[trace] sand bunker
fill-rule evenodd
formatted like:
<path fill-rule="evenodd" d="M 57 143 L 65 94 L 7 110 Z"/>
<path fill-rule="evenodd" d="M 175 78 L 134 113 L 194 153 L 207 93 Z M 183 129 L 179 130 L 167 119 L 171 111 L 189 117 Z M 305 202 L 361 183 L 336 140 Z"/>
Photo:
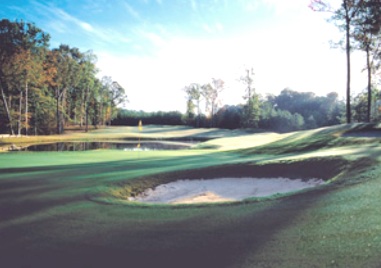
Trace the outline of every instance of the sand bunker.
<path fill-rule="evenodd" d="M 221 179 L 195 180 L 180 180 L 166 184 L 160 185 L 154 189 L 148 189 L 138 196 L 134 198 L 130 198 L 131 201 L 150 203 L 179 204 L 206 203 L 230 201 L 239 201 L 251 197 L 261 197 L 275 195 L 273 194 L 292 192 L 321 185 L 325 181 L 318 179 L 311 179 L 307 181 L 303 181 L 300 179 L 276 178 L 219 178 Z"/>

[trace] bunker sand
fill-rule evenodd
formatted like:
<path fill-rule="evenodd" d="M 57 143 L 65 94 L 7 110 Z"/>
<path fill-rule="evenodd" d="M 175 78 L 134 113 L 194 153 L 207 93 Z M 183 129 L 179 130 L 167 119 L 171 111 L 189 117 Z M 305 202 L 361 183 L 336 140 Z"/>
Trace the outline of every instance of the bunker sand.
<path fill-rule="evenodd" d="M 240 201 L 252 197 L 261 197 L 297 191 L 308 188 L 315 187 L 324 183 L 324 181 L 319 179 L 311 179 L 307 180 L 282 178 L 248 178 L 230 178 L 186 180 L 180 180 L 160 185 L 153 189 L 148 189 L 136 197 L 130 199 L 130 201 L 149 203 L 176 204 L 210 203 L 234 201 Z"/>

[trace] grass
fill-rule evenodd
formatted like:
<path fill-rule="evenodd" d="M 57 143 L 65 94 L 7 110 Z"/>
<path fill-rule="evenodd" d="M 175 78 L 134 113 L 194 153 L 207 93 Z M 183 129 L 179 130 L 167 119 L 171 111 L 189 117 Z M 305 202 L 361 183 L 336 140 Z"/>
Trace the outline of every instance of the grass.
<path fill-rule="evenodd" d="M 241 132 L 175 127 L 147 126 L 141 135 L 147 138 L 168 139 L 192 137 L 215 138 L 192 150 L 131 152 L 107 150 L 76 152 L 22 152 L 0 154 L 0 257 L 3 267 L 381 267 L 381 219 L 379 194 L 381 190 L 380 139 L 376 136 L 366 137 L 352 134 L 379 128 L 367 125 L 344 125 L 336 127 L 280 135 L 267 133 L 251 134 Z M 289 176 L 318 176 L 335 180 L 325 186 L 291 195 L 216 205 L 171 206 L 161 205 L 126 205 L 116 201 L 118 193 L 111 193 L 128 185 L 152 184 L 153 179 L 163 180 L 186 176 L 216 176 L 230 174 L 285 174 Z M 89 132 L 89 134 L 73 133 L 63 139 L 126 139 L 140 133 L 131 128 L 108 128 Z M 15 141 L 2 139 L 3 145 Z M 97 202 L 103 198 L 110 198 L 105 202 Z M 19 138 L 22 144 L 27 138 Z"/>

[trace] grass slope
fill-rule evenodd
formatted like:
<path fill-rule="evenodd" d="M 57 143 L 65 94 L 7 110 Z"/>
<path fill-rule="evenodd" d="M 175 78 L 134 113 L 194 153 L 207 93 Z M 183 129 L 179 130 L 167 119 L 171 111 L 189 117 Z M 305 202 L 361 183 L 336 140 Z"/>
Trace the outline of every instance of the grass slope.
<path fill-rule="evenodd" d="M 279 135 L 270 135 L 268 141 L 265 134 L 236 137 L 231 136 L 246 134 L 219 130 L 209 131 L 152 126 L 145 128 L 143 135 L 169 138 L 199 135 L 220 136 L 226 134 L 229 138 L 211 141 L 218 149 L 208 145 L 201 149 L 179 151 L 131 152 L 106 150 L 79 152 L 0 153 L 0 258 L 3 267 L 361 267 L 381 267 L 381 221 L 379 193 L 381 189 L 380 142 L 378 135 L 354 135 L 362 132 L 377 131 L 377 126 L 345 125 L 337 127 Z M 143 178 L 185 173 L 218 175 L 227 172 L 242 171 L 244 167 L 270 166 L 279 173 L 289 173 L 304 169 L 315 174 L 326 174 L 331 172 L 336 181 L 312 191 L 305 191 L 298 194 L 231 204 L 186 206 L 141 206 L 102 202 L 94 202 L 91 197 L 102 192 L 108 192 L 112 187 Z M 110 128 L 93 132 L 82 138 L 91 140 L 96 136 L 102 139 L 125 138 L 125 128 Z M 281 163 L 296 167 L 289 172 Z"/>

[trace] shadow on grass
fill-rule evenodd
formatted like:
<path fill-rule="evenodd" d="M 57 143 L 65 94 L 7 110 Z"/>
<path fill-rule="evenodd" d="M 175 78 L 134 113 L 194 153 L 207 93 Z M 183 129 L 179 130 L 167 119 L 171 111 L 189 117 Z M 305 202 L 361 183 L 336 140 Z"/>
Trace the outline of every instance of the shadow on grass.
<path fill-rule="evenodd" d="M 82 200 L 87 201 L 87 191 L 99 186 L 105 185 L 120 180 L 127 180 L 145 174 L 151 174 L 160 172 L 163 170 L 174 170 L 192 168 L 226 162 L 225 155 L 214 153 L 201 156 L 194 156 L 157 158 L 108 161 L 95 163 L 28 167 L 18 168 L 1 168 L 0 171 L 1 176 L 0 181 L 0 213 L 2 222 L 23 217 L 61 205 L 66 205 L 72 202 Z M 68 191 L 76 191 L 82 193 L 75 195 Z"/>
<path fill-rule="evenodd" d="M 173 220 L 165 222 L 153 222 L 149 217 L 153 212 L 147 210 L 147 219 L 140 223 L 141 228 L 129 228 L 129 224 L 121 225 L 114 222 L 113 218 L 108 218 L 106 229 L 98 233 L 96 229 L 88 231 L 86 236 L 78 236 L 78 240 L 71 242 L 63 242 L 66 235 L 75 235 L 76 231 L 68 226 L 67 234 L 63 233 L 56 237 L 49 237 L 49 229 L 54 227 L 55 223 L 51 221 L 37 221 L 27 226 L 23 225 L 7 229 L 0 244 L 2 263 L 8 267 L 159 267 L 240 267 L 247 257 L 254 254 L 262 248 L 280 232 L 288 227 L 298 215 L 312 206 L 330 192 L 329 188 L 282 199 L 281 200 L 264 202 L 257 204 L 246 205 L 244 215 L 229 217 L 229 213 L 234 213 L 231 209 L 209 208 L 201 213 L 194 212 L 194 216 L 184 220 Z M 20 235 L 32 236 L 26 240 L 31 244 L 24 244 L 16 242 Z M 46 245 L 38 245 L 44 238 L 44 233 L 38 234 L 45 229 L 50 241 L 45 241 Z M 278 266 L 277 260 L 267 260 L 270 267 Z M 107 210 L 113 210 L 114 206 L 108 206 Z M 170 213 L 176 213 L 175 209 Z M 31 231 L 36 228 L 35 232 Z"/>
<path fill-rule="evenodd" d="M 83 196 L 69 196 L 57 198 L 51 197 L 49 198 L 40 196 L 49 193 L 50 194 L 61 189 L 61 187 L 57 186 L 45 186 L 41 185 L 34 188 L 24 187 L 16 193 L 14 192 L 2 193 L 0 196 L 0 209 L 1 221 L 4 223 L 8 221 L 32 215 L 41 211 L 43 211 L 59 206 L 67 205 L 73 202 L 83 201 Z"/>
<path fill-rule="evenodd" d="M 187 208 L 181 211 L 169 207 L 157 209 L 153 208 L 145 209 L 126 206 L 104 206 L 93 203 L 88 207 L 97 209 L 90 212 L 87 207 L 75 212 L 70 212 L 70 206 L 78 202 L 88 202 L 81 193 L 54 198 L 54 191 L 59 193 L 78 188 L 84 189 L 107 182 L 105 178 L 97 180 L 93 178 L 94 174 L 104 173 L 106 176 L 125 171 L 127 168 L 144 169 L 147 174 L 160 170 L 172 170 L 196 167 L 212 157 L 215 159 L 207 164 L 227 164 L 226 154 L 211 154 L 203 156 L 190 156 L 179 159 L 171 157 L 163 160 L 159 159 L 108 162 L 92 164 L 14 169 L 0 169 L 1 174 L 15 175 L 20 171 L 20 180 L 16 182 L 14 177 L 0 180 L 1 190 L 10 190 L 4 197 L 0 192 L 0 215 L 9 214 L 8 218 L 2 218 L 1 223 L 6 225 L 8 219 L 15 219 L 32 215 L 37 212 L 61 206 L 67 210 L 47 219 L 39 217 L 31 221 L 0 228 L 0 256 L 3 267 L 185 267 L 239 267 L 247 258 L 260 250 L 280 232 L 288 228 L 298 216 L 332 191 L 335 191 L 336 187 L 325 187 L 276 200 L 245 204 L 229 207 L 220 207 L 188 208 L 191 216 L 181 219 L 156 220 L 159 214 L 166 213 L 173 215 L 187 212 Z M 327 162 L 322 161 L 321 166 L 311 163 L 304 167 L 293 167 L 294 172 L 324 172 L 327 168 Z M 357 172 L 360 165 L 364 170 L 374 163 L 363 161 L 348 167 L 341 163 L 352 172 Z M 45 179 L 36 180 L 28 178 L 28 173 L 46 172 Z M 211 176 L 216 176 L 215 172 L 227 173 L 235 170 L 215 167 L 209 170 Z M 119 213 L 144 216 L 136 220 L 127 218 Z M 278 172 L 285 171 L 279 162 L 271 167 Z M 282 265 L 276 260 L 267 260 L 270 267 Z M 26 193 L 25 201 L 17 203 L 17 198 Z M 81 219 L 81 215 L 94 215 L 94 219 Z M 14 196 L 9 196 L 9 192 L 21 190 Z M 57 173 L 61 178 L 49 179 Z M 67 219 L 75 216 L 75 224 Z M 149 169 L 144 163 L 150 163 Z M 77 173 L 75 179 L 70 176 Z M 237 208 L 242 213 L 236 213 Z"/>

